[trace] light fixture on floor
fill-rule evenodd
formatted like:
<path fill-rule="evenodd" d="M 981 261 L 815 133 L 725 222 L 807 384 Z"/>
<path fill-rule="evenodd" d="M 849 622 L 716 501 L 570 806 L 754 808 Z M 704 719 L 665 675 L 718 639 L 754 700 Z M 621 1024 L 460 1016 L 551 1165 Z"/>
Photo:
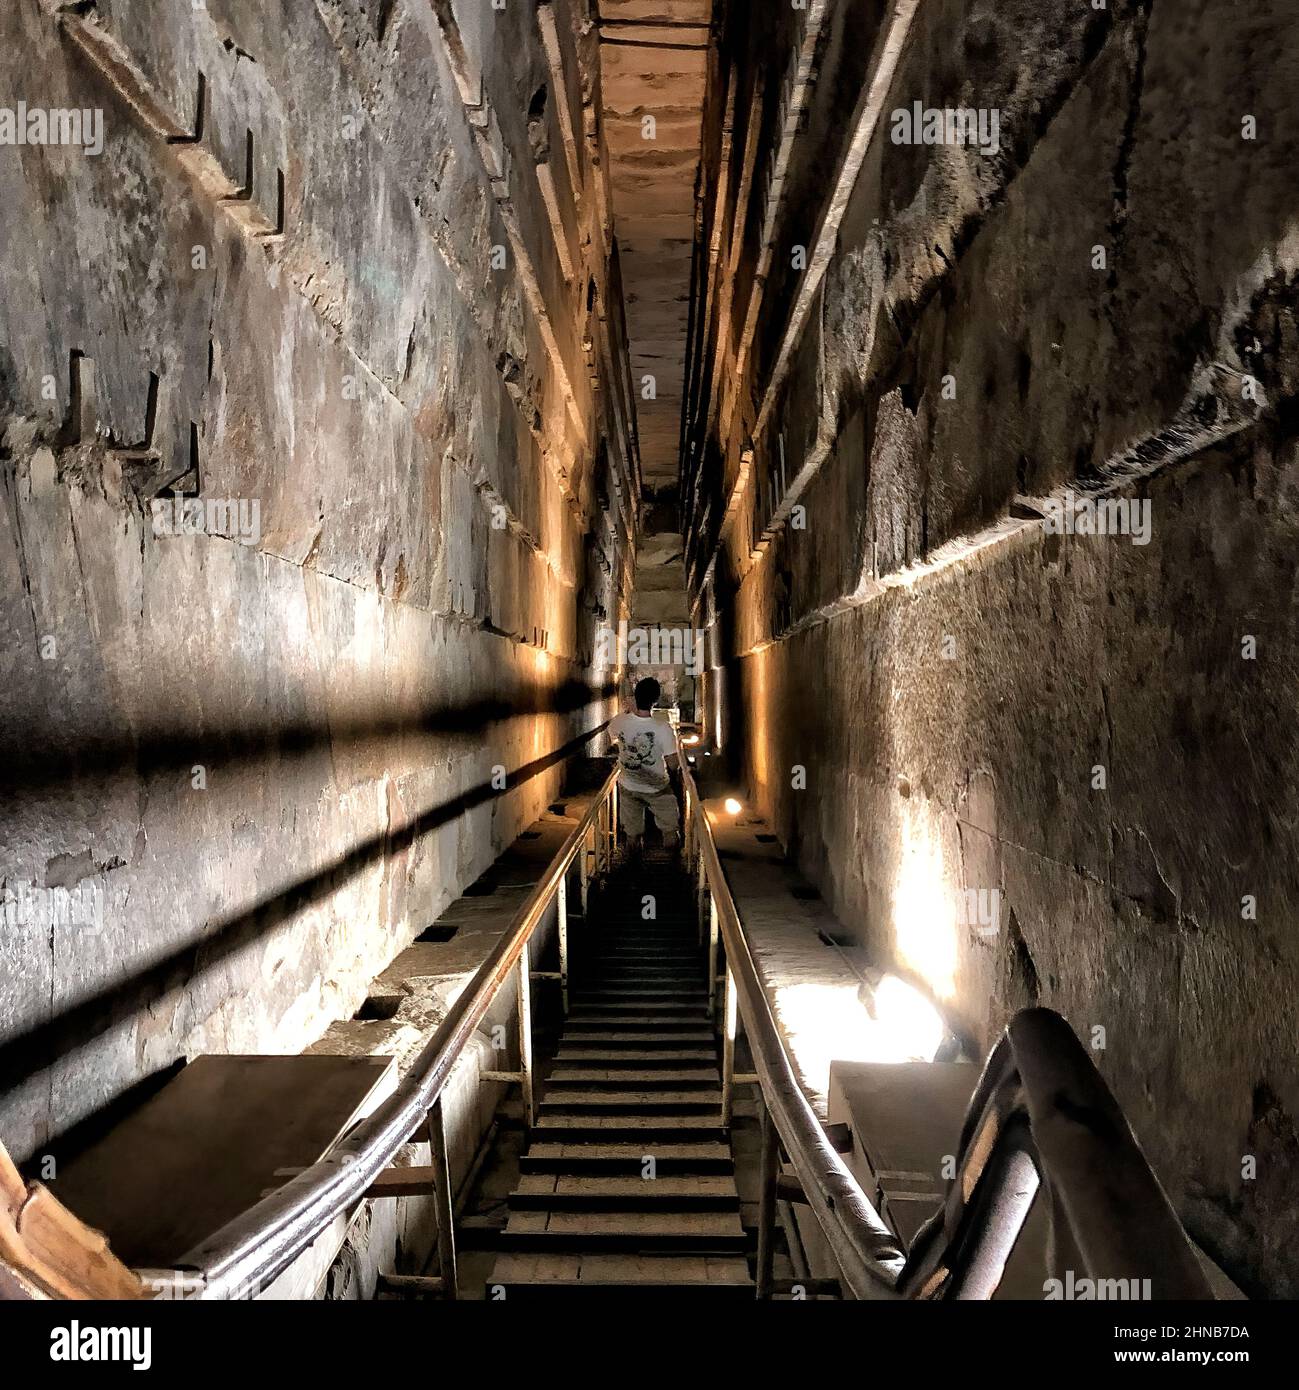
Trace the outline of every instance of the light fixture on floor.
<path fill-rule="evenodd" d="M 739 815 L 743 808 L 741 802 L 732 797 L 727 797 L 724 803 L 724 808 L 727 814 L 734 816 Z"/>
<path fill-rule="evenodd" d="M 895 975 L 885 974 L 866 1003 L 878 1028 L 878 1060 L 916 1060 L 932 1062 L 947 1032 L 944 1021 L 929 999 L 913 986 Z"/>

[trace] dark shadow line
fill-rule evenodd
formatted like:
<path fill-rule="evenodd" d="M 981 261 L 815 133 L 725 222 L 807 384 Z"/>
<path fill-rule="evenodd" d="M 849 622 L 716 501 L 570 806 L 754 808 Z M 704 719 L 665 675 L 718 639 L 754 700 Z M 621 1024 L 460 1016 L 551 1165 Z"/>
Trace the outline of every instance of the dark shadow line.
<path fill-rule="evenodd" d="M 129 770 L 142 777 L 189 769 L 196 764 L 226 768 L 273 754 L 277 759 L 300 758 L 320 748 L 340 749 L 359 744 L 379 743 L 403 736 L 480 736 L 486 727 L 515 718 L 576 713 L 614 695 L 614 685 L 595 686 L 573 678 L 546 692 L 526 692 L 520 699 L 486 698 L 463 704 L 428 707 L 413 716 L 343 720 L 326 719 L 296 724 L 197 731 L 192 723 L 154 727 L 139 737 L 92 742 L 73 749 L 51 740 L 48 729 L 8 729 L 0 742 L 0 788 L 10 792 L 42 790 L 90 777 L 103 777 Z"/>
<path fill-rule="evenodd" d="M 508 774 L 504 789 L 484 783 L 420 814 L 400 828 L 366 839 L 328 867 L 300 879 L 218 926 L 210 935 L 179 949 L 136 976 L 93 995 L 62 1014 L 0 1044 L 0 1090 L 11 1090 L 84 1046 L 120 1022 L 190 984 L 269 931 L 331 894 L 361 871 L 387 854 L 403 852 L 425 835 L 460 816 L 503 795 L 563 761 L 599 735 L 603 726 L 570 739 L 566 744 Z"/>
<path fill-rule="evenodd" d="M 127 1086 L 102 1105 L 53 1139 L 47 1140 L 19 1167 L 28 1181 L 42 1181 L 54 1188 L 66 1166 L 83 1153 L 100 1143 L 118 1126 L 143 1107 L 182 1071 L 187 1062 L 181 1056 Z M 46 1170 L 46 1159 L 54 1159 L 53 1170 Z"/>

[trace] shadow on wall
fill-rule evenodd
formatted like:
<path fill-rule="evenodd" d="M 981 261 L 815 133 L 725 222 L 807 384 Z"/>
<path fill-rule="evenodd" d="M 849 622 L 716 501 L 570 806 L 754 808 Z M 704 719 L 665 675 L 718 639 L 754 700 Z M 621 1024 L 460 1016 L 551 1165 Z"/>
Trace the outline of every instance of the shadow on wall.
<path fill-rule="evenodd" d="M 152 1006 L 171 993 L 186 988 L 306 908 L 331 896 L 348 881 L 385 856 L 402 853 L 432 831 L 528 782 L 574 754 L 598 734 L 594 729 L 507 774 L 504 788 L 486 782 L 425 811 L 397 829 L 367 839 L 318 872 L 305 876 L 222 922 L 200 940 L 175 951 L 140 974 L 93 995 L 61 1014 L 0 1044 L 0 1091 L 13 1089 L 93 1041 L 121 1021 Z M 587 698 L 581 708 L 597 703 L 583 686 Z"/>
<path fill-rule="evenodd" d="M 141 737 L 113 739 L 73 750 L 50 740 L 46 729 L 9 729 L 0 744 L 0 791 L 10 794 L 47 789 L 68 782 L 130 771 L 142 778 L 161 772 L 187 770 L 195 763 L 230 765 L 259 760 L 273 754 L 278 759 L 301 757 L 319 749 L 373 744 L 403 736 L 479 735 L 487 726 L 515 718 L 576 713 L 616 694 L 614 686 L 595 687 L 578 680 L 568 680 L 547 694 L 525 693 L 513 699 L 482 699 L 459 705 L 428 708 L 415 717 L 318 722 L 199 732 L 192 725 L 156 728 Z"/>

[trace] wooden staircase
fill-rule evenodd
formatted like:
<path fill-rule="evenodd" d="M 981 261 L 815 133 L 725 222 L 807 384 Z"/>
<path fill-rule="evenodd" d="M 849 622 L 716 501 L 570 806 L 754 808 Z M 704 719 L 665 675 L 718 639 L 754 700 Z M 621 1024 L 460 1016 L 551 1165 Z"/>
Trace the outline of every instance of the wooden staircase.
<path fill-rule="evenodd" d="M 722 1124 L 717 1032 L 708 1011 L 707 962 L 698 942 L 690 883 L 675 858 L 617 872 L 584 934 L 571 1008 L 540 1100 L 495 1265 L 486 1291 L 489 1299 L 584 1293 L 753 1298 L 729 1136 Z M 655 920 L 642 920 L 642 899 L 655 897 Z"/>

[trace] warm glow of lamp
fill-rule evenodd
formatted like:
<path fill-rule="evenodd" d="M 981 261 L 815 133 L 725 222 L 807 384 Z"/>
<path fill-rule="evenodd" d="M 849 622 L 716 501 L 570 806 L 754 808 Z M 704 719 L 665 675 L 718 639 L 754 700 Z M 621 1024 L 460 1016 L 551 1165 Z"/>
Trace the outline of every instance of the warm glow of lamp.
<path fill-rule="evenodd" d="M 886 975 L 874 990 L 873 1007 L 874 1020 L 878 1026 L 877 1043 L 882 1060 L 911 1060 L 932 1061 L 946 1033 L 945 1024 L 930 1000 L 912 986 L 894 975 Z"/>
<path fill-rule="evenodd" d="M 739 814 L 743 809 L 741 802 L 732 797 L 727 797 L 724 803 L 724 809 L 728 815 L 735 816 Z"/>
<path fill-rule="evenodd" d="M 701 741 L 699 735 L 695 734 L 691 734 L 685 736 L 681 741 L 684 746 L 690 747 L 697 746 Z"/>
<path fill-rule="evenodd" d="M 892 915 L 898 958 L 927 984 L 938 998 L 946 1001 L 954 996 L 958 948 L 953 906 L 943 890 L 946 880 L 943 858 L 936 836 L 921 816 L 903 813 L 903 851 L 893 892 Z"/>
<path fill-rule="evenodd" d="M 869 993 L 848 980 L 842 984 L 812 983 L 782 987 L 777 992 L 777 1011 L 781 1028 L 788 1038 L 806 1084 L 821 1093 L 827 1089 L 831 1064 L 835 1061 L 897 1063 L 912 1061 L 931 1062 L 946 1033 L 944 1022 L 930 1001 L 920 992 L 896 976 L 887 975 Z"/>

